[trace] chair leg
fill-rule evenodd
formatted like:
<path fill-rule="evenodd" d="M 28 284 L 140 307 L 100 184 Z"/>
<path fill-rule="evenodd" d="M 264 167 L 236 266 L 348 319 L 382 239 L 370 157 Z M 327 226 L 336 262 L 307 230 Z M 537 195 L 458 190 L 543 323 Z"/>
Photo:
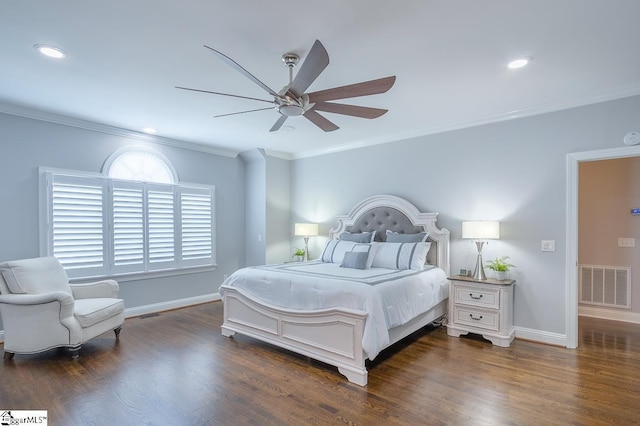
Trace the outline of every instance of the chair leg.
<path fill-rule="evenodd" d="M 78 359 L 79 357 L 79 353 L 81 346 L 79 345 L 75 347 L 69 347 L 69 353 L 72 359 Z"/>
<path fill-rule="evenodd" d="M 4 351 L 4 358 L 3 358 L 5 361 L 13 359 L 13 358 L 15 354 L 16 353 Z"/>
<path fill-rule="evenodd" d="M 122 331 L 122 326 L 121 326 L 117 327 L 117 328 L 113 330 L 115 334 L 116 340 L 119 340 L 121 329 Z"/>

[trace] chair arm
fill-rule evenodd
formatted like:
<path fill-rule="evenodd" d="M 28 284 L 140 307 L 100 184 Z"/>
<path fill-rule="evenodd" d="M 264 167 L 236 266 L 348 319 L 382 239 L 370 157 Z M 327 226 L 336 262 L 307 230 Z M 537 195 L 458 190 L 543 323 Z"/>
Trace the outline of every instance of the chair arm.
<path fill-rule="evenodd" d="M 34 294 L 8 294 L 0 295 L 0 304 L 17 305 L 38 305 L 58 301 L 62 306 L 71 305 L 71 312 L 73 312 L 74 299 L 72 295 L 63 291 L 57 291 L 57 292 Z"/>
<path fill-rule="evenodd" d="M 105 280 L 95 282 L 78 284 L 69 284 L 75 299 L 100 298 L 118 298 L 119 284 L 114 280 L 107 279 Z"/>
<path fill-rule="evenodd" d="M 69 322 L 75 322 L 74 311 L 75 302 L 73 296 L 67 292 L 62 291 L 34 294 L 12 294 L 0 295 L 0 305 L 5 305 L 4 309 L 8 315 L 10 310 L 17 313 L 21 310 L 32 306 L 57 304 L 60 307 L 54 307 L 51 313 L 61 322 L 67 326 Z"/>

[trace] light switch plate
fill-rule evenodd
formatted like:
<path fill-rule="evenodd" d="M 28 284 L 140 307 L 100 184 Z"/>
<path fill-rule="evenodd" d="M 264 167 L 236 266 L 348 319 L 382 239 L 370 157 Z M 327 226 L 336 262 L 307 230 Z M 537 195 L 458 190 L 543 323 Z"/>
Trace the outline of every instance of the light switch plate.
<path fill-rule="evenodd" d="M 555 240 L 542 240 L 541 243 L 541 251 L 546 252 L 554 252 L 555 250 Z"/>
<path fill-rule="evenodd" d="M 624 238 L 620 237 L 622 238 L 618 238 L 618 247 L 635 247 L 635 238 Z"/>

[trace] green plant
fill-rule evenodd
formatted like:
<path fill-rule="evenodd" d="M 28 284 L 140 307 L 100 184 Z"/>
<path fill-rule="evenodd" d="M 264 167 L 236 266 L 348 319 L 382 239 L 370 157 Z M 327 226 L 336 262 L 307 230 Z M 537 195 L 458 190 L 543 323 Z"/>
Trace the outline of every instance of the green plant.
<path fill-rule="evenodd" d="M 305 252 L 305 250 L 304 249 L 296 248 L 296 250 L 294 252 L 293 256 L 304 256 Z"/>
<path fill-rule="evenodd" d="M 501 272 L 506 272 L 515 267 L 516 266 L 506 261 L 509 259 L 509 256 L 504 256 L 498 258 L 487 261 L 487 266 L 484 268 L 490 269 L 494 271 Z"/>

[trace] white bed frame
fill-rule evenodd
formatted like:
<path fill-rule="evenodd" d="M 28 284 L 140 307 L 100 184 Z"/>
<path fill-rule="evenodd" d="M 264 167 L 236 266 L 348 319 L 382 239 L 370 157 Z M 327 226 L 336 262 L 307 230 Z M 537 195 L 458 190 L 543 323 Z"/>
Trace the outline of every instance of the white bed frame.
<path fill-rule="evenodd" d="M 255 299 L 239 288 L 222 285 L 225 295 L 222 334 L 228 337 L 238 333 L 258 339 L 337 367 L 339 372 L 352 382 L 362 386 L 366 386 L 368 374 L 365 366 L 366 354 L 362 348 L 362 341 L 367 312 L 344 308 L 337 308 L 309 311 L 292 310 L 274 306 Z M 365 199 L 353 208 L 348 215 L 338 217 L 338 227 L 330 231 L 330 238 L 335 238 L 352 226 L 370 210 L 380 207 L 392 207 L 406 216 L 414 226 L 419 226 L 429 233 L 429 240 L 433 243 L 428 257 L 449 275 L 449 231 L 436 225 L 437 213 L 421 213 L 413 204 L 396 196 L 380 195 Z M 390 330 L 390 345 L 395 343 L 446 314 L 447 299 L 407 324 Z"/>

